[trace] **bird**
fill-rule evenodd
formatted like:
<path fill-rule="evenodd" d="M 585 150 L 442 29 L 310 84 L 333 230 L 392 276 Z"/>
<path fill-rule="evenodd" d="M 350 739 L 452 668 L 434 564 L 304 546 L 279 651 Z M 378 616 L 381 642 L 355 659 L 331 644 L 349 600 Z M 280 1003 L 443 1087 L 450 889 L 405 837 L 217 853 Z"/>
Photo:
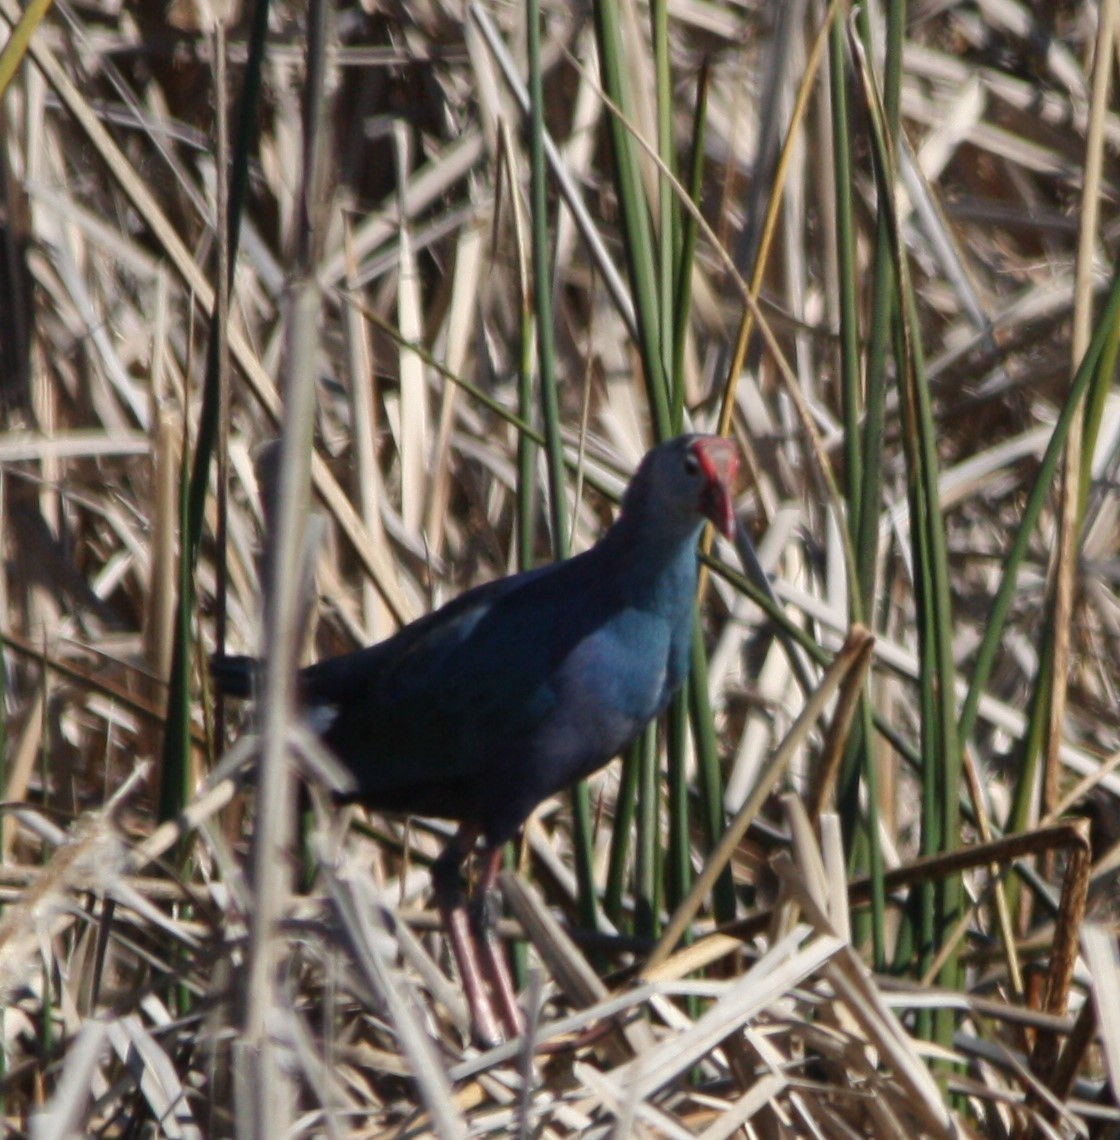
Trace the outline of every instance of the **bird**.
<path fill-rule="evenodd" d="M 312 664 L 299 673 L 298 693 L 309 722 L 353 778 L 353 788 L 337 797 L 378 811 L 453 820 L 460 826 L 432 866 L 433 889 L 466 997 L 475 1039 L 484 1046 L 518 1034 L 522 1023 L 512 983 L 494 933 L 495 889 L 503 845 L 516 835 L 537 804 L 593 773 L 623 751 L 667 705 L 686 678 L 690 657 L 698 577 L 697 543 L 706 521 L 730 539 L 735 528 L 732 489 L 739 460 L 734 446 L 721 436 L 688 434 L 665 441 L 646 452 L 624 494 L 619 515 L 596 544 L 576 556 L 477 586 L 377 644 Z M 229 696 L 251 696 L 256 663 L 251 657 L 225 656 L 211 660 L 216 687 Z M 481 870 L 470 907 L 463 887 L 462 867 L 481 840 Z"/>

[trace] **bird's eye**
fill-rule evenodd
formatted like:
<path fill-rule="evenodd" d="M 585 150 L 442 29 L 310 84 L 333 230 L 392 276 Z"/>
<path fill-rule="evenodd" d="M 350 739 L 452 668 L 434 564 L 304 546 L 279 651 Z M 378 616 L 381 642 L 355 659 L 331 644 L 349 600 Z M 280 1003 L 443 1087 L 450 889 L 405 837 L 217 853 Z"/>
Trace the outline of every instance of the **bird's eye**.
<path fill-rule="evenodd" d="M 684 463 L 684 472 L 690 476 L 696 475 L 700 471 L 700 466 L 697 457 L 691 452 L 685 454 Z"/>

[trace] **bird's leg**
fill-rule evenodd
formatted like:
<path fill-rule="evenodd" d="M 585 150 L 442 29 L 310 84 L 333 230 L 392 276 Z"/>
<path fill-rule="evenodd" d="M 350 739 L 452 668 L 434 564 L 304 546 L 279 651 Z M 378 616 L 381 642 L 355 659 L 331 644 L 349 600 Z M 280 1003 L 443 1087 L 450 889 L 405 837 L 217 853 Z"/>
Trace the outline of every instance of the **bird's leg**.
<path fill-rule="evenodd" d="M 498 895 L 496 884 L 503 853 L 501 847 L 486 847 L 483 852 L 481 873 L 471 905 L 471 924 L 480 954 L 482 970 L 497 1002 L 498 1012 L 508 1036 L 512 1038 L 524 1033 L 524 1020 L 518 1004 L 505 953 L 496 933 L 498 914 Z"/>
<path fill-rule="evenodd" d="M 438 908 L 448 936 L 470 1012 L 473 1037 L 481 1047 L 492 1047 L 502 1040 L 499 1024 L 485 986 L 473 938 L 460 871 L 478 836 L 478 828 L 463 824 L 432 866 L 432 880 Z"/>

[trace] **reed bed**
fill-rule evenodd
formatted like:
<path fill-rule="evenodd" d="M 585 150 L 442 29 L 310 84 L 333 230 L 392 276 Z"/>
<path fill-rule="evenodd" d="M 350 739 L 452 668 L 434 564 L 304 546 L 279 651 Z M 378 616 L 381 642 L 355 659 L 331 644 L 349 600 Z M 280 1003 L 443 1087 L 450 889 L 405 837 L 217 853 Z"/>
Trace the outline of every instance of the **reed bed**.
<path fill-rule="evenodd" d="M 470 4 L 29 4 L 3 0 L 0 333 L 4 811 L 0 819 L 0 1113 L 4 1135 L 69 1136 L 1110 1137 L 1120 1135 L 1120 997 L 1115 867 L 1120 863 L 1117 330 L 1117 2 L 863 4 L 595 0 L 590 6 Z M 301 726 L 283 680 L 297 664 L 373 642 L 472 585 L 586 547 L 600 534 L 635 463 L 654 440 L 691 428 L 731 432 L 744 454 L 740 542 L 711 548 L 691 683 L 660 728 L 570 798 L 543 805 L 508 858 L 503 921 L 530 1026 L 524 1039 L 478 1050 L 430 897 L 428 867 L 448 833 L 442 824 L 333 809 L 331 760 Z M 208 653 L 267 648 L 277 681 L 256 711 L 219 704 L 207 680 Z"/>

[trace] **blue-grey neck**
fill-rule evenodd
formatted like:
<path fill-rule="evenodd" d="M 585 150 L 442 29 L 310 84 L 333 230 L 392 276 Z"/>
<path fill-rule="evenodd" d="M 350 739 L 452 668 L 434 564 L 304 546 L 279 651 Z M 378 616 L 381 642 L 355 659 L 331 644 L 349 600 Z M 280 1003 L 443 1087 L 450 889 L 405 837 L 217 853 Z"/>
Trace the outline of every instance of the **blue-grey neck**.
<path fill-rule="evenodd" d="M 627 595 L 633 605 L 675 618 L 685 613 L 690 615 L 697 582 L 697 545 L 704 521 L 694 513 L 685 526 L 669 515 L 653 516 L 644 499 L 632 504 L 628 495 L 621 515 L 596 548 L 605 565 L 616 570 L 625 578 Z"/>

